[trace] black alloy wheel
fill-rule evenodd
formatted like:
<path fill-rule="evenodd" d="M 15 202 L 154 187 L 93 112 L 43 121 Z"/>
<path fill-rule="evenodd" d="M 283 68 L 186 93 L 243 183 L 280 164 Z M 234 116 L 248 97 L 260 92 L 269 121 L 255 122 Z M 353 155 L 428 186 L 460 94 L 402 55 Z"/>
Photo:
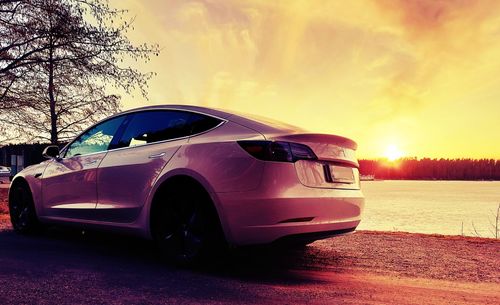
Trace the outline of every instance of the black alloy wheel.
<path fill-rule="evenodd" d="M 211 256 L 224 247 L 222 235 L 222 231 L 219 224 L 217 215 L 207 194 L 197 189 L 192 189 L 176 188 L 168 191 L 156 213 L 152 226 L 154 238 L 163 254 L 171 261 L 179 265 L 191 265 L 200 261 L 204 258 Z"/>
<path fill-rule="evenodd" d="M 37 233 L 41 227 L 37 217 L 32 195 L 29 189 L 25 184 L 17 183 L 11 188 L 9 198 L 9 212 L 12 225 L 15 231 L 22 234 L 30 234 Z"/>

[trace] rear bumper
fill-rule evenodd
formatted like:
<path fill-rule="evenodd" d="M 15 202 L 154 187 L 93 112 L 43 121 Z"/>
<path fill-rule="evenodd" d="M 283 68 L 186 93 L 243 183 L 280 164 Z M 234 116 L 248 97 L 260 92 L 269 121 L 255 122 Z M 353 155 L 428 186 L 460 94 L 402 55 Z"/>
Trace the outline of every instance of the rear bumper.
<path fill-rule="evenodd" d="M 250 192 L 224 193 L 219 193 L 218 197 L 223 211 L 225 222 L 224 228 L 228 242 L 234 245 L 268 244 L 283 239 L 303 236 L 312 240 L 324 238 L 332 235 L 343 234 L 353 231 L 358 225 L 361 219 L 361 215 L 364 205 L 364 198 L 361 190 L 345 190 L 310 188 L 299 183 L 281 190 L 280 196 L 276 196 L 276 192 L 268 192 L 266 188 Z M 274 185 L 267 188 L 279 190 L 279 186 Z"/>

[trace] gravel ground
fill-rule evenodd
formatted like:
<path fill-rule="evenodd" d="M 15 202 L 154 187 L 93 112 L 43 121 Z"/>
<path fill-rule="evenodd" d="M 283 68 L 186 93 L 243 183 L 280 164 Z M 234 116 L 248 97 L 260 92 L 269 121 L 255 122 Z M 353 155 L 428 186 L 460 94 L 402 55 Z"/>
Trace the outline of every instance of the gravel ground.
<path fill-rule="evenodd" d="M 0 185 L 0 217 L 4 214 L 8 214 L 8 207 L 7 200 L 8 188 L 5 186 L 7 185 Z"/>
<path fill-rule="evenodd" d="M 6 214 L 0 214 L 0 304 L 189 304 L 193 303 L 206 304 L 415 304 L 500 304 L 500 240 L 416 234 L 361 231 L 351 235 L 318 241 L 301 250 L 239 249 L 221 260 L 194 270 L 179 269 L 161 262 L 150 242 L 129 237 L 95 232 L 82 232 L 72 229 L 52 228 L 40 236 L 32 237 L 19 236 L 12 231 Z M 7 210 L 1 200 L 3 189 L 0 189 L 0 211 Z"/>

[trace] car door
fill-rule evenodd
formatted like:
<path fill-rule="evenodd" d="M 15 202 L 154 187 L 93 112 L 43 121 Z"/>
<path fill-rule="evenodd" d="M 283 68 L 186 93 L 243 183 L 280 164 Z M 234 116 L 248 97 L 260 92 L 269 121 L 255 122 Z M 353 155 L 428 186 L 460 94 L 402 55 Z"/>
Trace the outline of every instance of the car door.
<path fill-rule="evenodd" d="M 189 132 L 187 127 L 190 116 L 189 112 L 164 110 L 150 110 L 131 114 L 130 121 L 124 129 L 123 133 L 118 140 L 111 144 L 111 149 L 101 163 L 97 171 L 97 185 L 98 199 L 97 210 L 100 220 L 125 223 L 132 222 L 138 215 L 152 186 L 163 168 L 181 146 L 186 143 Z"/>
<path fill-rule="evenodd" d="M 109 120 L 92 127 L 82 134 L 77 138 L 61 152 L 61 157 L 56 159 L 52 159 L 46 168 L 41 178 L 42 182 L 42 191 L 43 213 L 46 216 L 69 218 L 90 219 L 94 218 L 94 213 L 97 202 L 97 193 L 96 184 L 97 168 L 106 154 L 108 147 L 120 126 L 124 122 L 124 117 L 120 116 Z"/>

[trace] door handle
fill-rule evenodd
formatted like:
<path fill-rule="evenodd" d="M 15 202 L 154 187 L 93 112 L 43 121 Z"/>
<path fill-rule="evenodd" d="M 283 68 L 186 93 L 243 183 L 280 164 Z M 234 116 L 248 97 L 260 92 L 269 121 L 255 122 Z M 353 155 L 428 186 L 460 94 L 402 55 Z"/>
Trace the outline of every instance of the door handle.
<path fill-rule="evenodd" d="M 160 152 L 162 153 L 154 154 L 149 156 L 150 159 L 160 158 L 163 157 L 166 153 L 164 152 Z"/>
<path fill-rule="evenodd" d="M 85 165 L 91 165 L 97 163 L 97 160 L 91 160 L 93 161 L 88 161 L 83 164 Z"/>

